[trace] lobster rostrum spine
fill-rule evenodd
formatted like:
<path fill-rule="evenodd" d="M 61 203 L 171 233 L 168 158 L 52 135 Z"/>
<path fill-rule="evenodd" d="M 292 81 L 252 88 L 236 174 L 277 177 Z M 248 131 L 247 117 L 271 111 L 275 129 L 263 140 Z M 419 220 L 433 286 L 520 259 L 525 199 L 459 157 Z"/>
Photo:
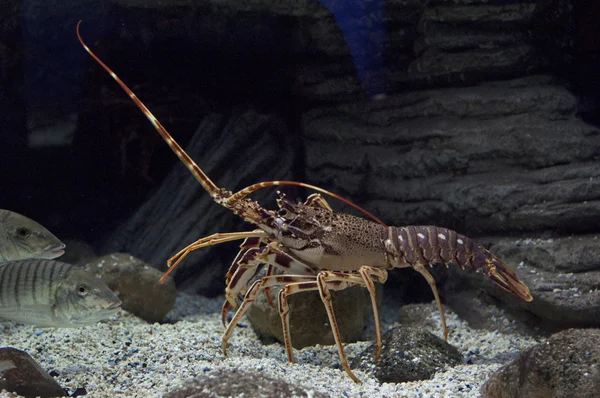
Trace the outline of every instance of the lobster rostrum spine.
<path fill-rule="evenodd" d="M 285 348 L 289 362 L 293 361 L 289 324 L 287 296 L 304 291 L 318 291 L 327 313 L 342 367 L 354 381 L 361 382 L 350 369 L 346 359 L 331 300 L 330 290 L 341 290 L 354 285 L 362 286 L 369 290 L 375 323 L 376 359 L 379 356 L 382 346 L 374 282 L 385 283 L 388 269 L 410 267 L 423 275 L 430 285 L 441 316 L 444 338 L 448 337 L 444 313 L 434 280 L 425 267 L 437 263 L 457 263 L 463 270 L 482 272 L 501 287 L 527 301 L 533 300 L 528 289 L 509 266 L 470 239 L 451 230 L 433 226 L 389 227 L 376 217 L 352 202 L 319 187 L 297 181 L 270 181 L 257 183 L 236 192 L 217 187 L 185 152 L 156 118 L 119 77 L 86 46 L 79 33 L 80 20 L 76 30 L 78 39 L 86 52 L 108 72 L 149 120 L 168 145 L 215 201 L 260 228 L 252 231 L 217 233 L 199 239 L 181 250 L 168 260 L 168 268 L 161 281 L 192 251 L 205 247 L 234 240 L 243 240 L 239 252 L 226 274 L 226 299 L 222 307 L 221 318 L 226 329 L 222 338 L 222 348 L 225 355 L 228 341 L 235 326 L 259 293 L 279 286 L 278 308 L 282 323 Z M 320 194 L 311 194 L 304 203 L 295 203 L 280 193 L 277 201 L 278 211 L 264 209 L 259 203 L 248 198 L 249 194 L 259 189 L 280 185 L 294 185 L 309 188 L 342 201 L 368 216 L 372 221 L 344 213 L 336 213 Z M 267 265 L 266 275 L 247 286 L 261 264 Z M 230 322 L 226 323 L 226 314 L 231 307 L 238 308 Z M 284 271 L 284 275 L 273 275 L 274 268 Z"/>

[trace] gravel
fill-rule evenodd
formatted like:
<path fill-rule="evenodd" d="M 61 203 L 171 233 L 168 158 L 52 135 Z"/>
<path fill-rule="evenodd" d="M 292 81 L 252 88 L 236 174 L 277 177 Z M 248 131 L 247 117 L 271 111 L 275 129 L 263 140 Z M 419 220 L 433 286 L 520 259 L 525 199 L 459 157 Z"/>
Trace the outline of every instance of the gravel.
<path fill-rule="evenodd" d="M 167 317 L 168 324 L 149 324 L 124 312 L 114 319 L 81 329 L 43 329 L 6 322 L 0 325 L 0 345 L 26 350 L 42 367 L 56 376 L 57 381 L 71 392 L 83 386 L 91 397 L 158 397 L 177 388 L 188 380 L 218 369 L 243 369 L 253 372 L 259 372 L 336 397 L 476 397 L 480 387 L 492 373 L 522 350 L 537 343 L 535 338 L 521 334 L 516 327 L 503 332 L 472 329 L 448 309 L 446 313 L 450 334 L 448 343 L 457 346 L 466 359 L 466 363 L 437 373 L 431 380 L 396 384 L 379 382 L 370 375 L 360 371 L 354 371 L 364 383 L 355 385 L 340 368 L 335 346 L 317 346 L 294 351 L 296 363 L 288 364 L 282 344 L 263 345 L 245 320 L 239 324 L 229 342 L 228 357 L 222 356 L 220 312 L 222 298 L 211 299 L 179 293 L 176 306 Z M 392 326 L 398 309 L 387 304 L 382 316 L 384 331 Z M 345 350 L 350 360 L 370 345 L 370 341 L 346 344 Z M 435 310 L 428 319 L 438 325 L 430 331 L 441 337 L 440 316 Z M 510 323 L 499 310 L 495 309 L 489 316 L 505 318 L 502 322 Z M 0 397 L 15 397 L 12 393 L 1 392 Z"/>

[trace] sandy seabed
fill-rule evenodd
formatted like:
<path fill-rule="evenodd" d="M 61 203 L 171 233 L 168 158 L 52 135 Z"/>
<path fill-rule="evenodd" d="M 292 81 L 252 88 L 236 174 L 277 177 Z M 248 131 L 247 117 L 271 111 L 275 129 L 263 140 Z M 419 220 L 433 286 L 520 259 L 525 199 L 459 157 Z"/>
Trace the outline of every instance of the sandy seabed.
<path fill-rule="evenodd" d="M 114 319 L 81 329 L 43 329 L 6 322 L 0 325 L 0 346 L 9 346 L 26 351 L 46 370 L 53 373 L 61 386 L 72 391 L 83 386 L 87 391 L 87 397 L 161 397 L 165 393 L 175 390 L 189 380 L 219 369 L 241 369 L 282 379 L 308 390 L 324 393 L 332 397 L 476 397 L 481 386 L 492 373 L 522 350 L 537 343 L 536 339 L 516 332 L 501 332 L 474 329 L 450 311 L 446 313 L 449 331 L 449 343 L 457 347 L 464 356 L 478 358 L 471 364 L 464 364 L 440 371 L 430 380 L 405 383 L 381 383 L 365 372 L 354 371 L 363 383 L 355 385 L 340 368 L 335 346 L 317 346 L 295 351 L 296 364 L 288 364 L 283 344 L 263 345 L 245 319 L 235 330 L 229 342 L 228 357 L 222 356 L 221 337 L 223 330 L 220 320 L 221 298 L 212 299 L 180 293 L 175 308 L 166 318 L 173 323 L 149 324 L 123 311 Z M 367 341 L 345 345 L 345 350 L 350 361 L 373 342 Z M 437 326 L 430 331 L 441 337 L 440 315 L 434 311 L 430 318 Z M 0 397 L 15 397 L 13 393 L 1 392 Z M 387 308 L 387 312 L 397 313 L 400 308 Z M 394 325 L 383 323 L 384 331 Z M 489 316 L 502 316 L 500 311 Z"/>

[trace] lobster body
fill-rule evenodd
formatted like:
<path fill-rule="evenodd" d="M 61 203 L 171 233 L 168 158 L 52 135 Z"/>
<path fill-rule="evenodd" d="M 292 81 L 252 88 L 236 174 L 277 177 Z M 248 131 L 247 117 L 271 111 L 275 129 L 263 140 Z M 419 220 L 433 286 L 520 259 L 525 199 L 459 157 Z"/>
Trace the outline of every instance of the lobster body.
<path fill-rule="evenodd" d="M 317 270 L 324 269 L 341 272 L 355 272 L 365 265 L 387 269 L 411 267 L 418 268 L 422 266 L 438 264 L 453 264 L 459 266 L 463 271 L 482 273 L 492 279 L 501 287 L 527 301 L 532 300 L 527 288 L 517 277 L 514 271 L 497 257 L 468 237 L 460 234 L 453 230 L 434 226 L 417 226 L 389 227 L 350 214 L 333 212 L 327 209 L 307 206 L 300 203 L 293 203 L 281 194 L 278 202 L 280 209 L 285 212 L 285 217 L 279 218 L 281 234 L 272 238 L 283 243 L 283 247 L 294 257 Z"/>
<path fill-rule="evenodd" d="M 383 225 L 350 214 L 333 212 L 324 208 L 307 206 L 301 203 L 294 203 L 286 198 L 283 194 L 279 194 L 278 205 L 285 215 L 281 217 L 280 235 L 272 238 L 281 243 L 285 250 L 300 261 L 311 266 L 316 270 L 327 269 L 332 271 L 349 272 L 358 271 L 361 266 L 368 265 L 378 267 L 389 268 L 390 264 L 386 255 L 384 240 L 386 232 Z"/>
<path fill-rule="evenodd" d="M 288 295 L 304 291 L 318 291 L 328 315 L 342 367 L 355 382 L 361 381 L 349 370 L 331 300 L 331 290 L 341 290 L 354 285 L 364 286 L 369 292 L 375 320 L 376 357 L 379 357 L 382 345 L 374 282 L 385 283 L 388 269 L 410 267 L 422 275 L 430 285 L 441 317 L 444 337 L 448 337 L 444 313 L 434 280 L 425 267 L 437 263 L 447 264 L 454 263 L 466 271 L 482 272 L 503 288 L 527 301 L 533 300 L 528 289 L 509 266 L 467 237 L 448 229 L 432 226 L 389 227 L 367 211 L 335 194 L 308 184 L 292 181 L 274 181 L 257 183 L 236 192 L 217 187 L 180 146 L 156 118 L 119 77 L 86 46 L 79 34 L 80 21 L 77 26 L 77 36 L 83 47 L 115 80 L 144 114 L 173 151 L 215 201 L 259 228 L 252 231 L 218 233 L 199 239 L 181 250 L 168 260 L 169 269 L 161 279 L 161 283 L 178 263 L 192 251 L 208 246 L 235 240 L 243 240 L 239 252 L 225 276 L 226 285 L 225 298 L 221 313 L 222 322 L 227 327 L 222 338 L 222 347 L 225 355 L 228 340 L 235 326 L 259 293 L 273 287 L 279 287 L 278 310 L 281 318 L 286 351 L 289 361 L 293 362 L 287 299 Z M 356 208 L 376 222 L 348 214 L 335 212 L 320 194 L 311 194 L 304 203 L 296 203 L 279 194 L 277 211 L 265 209 L 259 203 L 248 198 L 249 194 L 260 189 L 279 185 L 293 185 L 306 187 L 338 199 Z M 262 263 L 267 265 L 266 275 L 248 285 Z M 233 307 L 238 307 L 230 322 L 226 323 L 226 314 Z M 279 269 L 284 274 L 274 274 L 274 268 Z"/>

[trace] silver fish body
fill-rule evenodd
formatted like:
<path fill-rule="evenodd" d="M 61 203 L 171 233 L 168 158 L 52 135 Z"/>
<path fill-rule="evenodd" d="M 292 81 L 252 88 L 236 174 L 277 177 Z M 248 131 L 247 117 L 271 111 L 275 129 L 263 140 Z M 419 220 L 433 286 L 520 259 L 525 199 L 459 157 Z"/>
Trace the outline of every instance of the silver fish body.
<path fill-rule="evenodd" d="M 38 223 L 22 215 L 8 210 L 0 209 L 0 263 L 11 261 L 35 258 L 53 259 L 64 254 L 65 244 L 44 227 Z"/>
<path fill-rule="evenodd" d="M 121 300 L 100 280 L 79 267 L 53 260 L 37 259 L 31 259 L 0 264 L 0 318 L 17 322 L 45 327 L 78 327 L 92 324 L 115 315 L 120 310 Z"/>

